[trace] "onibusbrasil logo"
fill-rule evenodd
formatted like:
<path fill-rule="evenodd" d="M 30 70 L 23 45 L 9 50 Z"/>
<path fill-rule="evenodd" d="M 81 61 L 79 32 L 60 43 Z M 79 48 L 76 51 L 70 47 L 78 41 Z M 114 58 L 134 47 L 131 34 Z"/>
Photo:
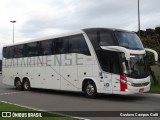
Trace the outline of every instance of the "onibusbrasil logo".
<path fill-rule="evenodd" d="M 42 117 L 42 113 L 40 112 L 2 112 L 1 115 L 1 117 L 7 118 L 14 117 L 24 118 L 25 117 Z"/>

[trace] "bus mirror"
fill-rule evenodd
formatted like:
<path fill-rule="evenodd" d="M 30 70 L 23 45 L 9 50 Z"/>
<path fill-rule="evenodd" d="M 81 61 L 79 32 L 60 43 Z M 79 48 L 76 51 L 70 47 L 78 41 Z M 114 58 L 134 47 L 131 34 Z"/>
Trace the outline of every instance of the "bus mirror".
<path fill-rule="evenodd" d="M 126 48 L 119 46 L 100 46 L 102 49 L 112 51 L 119 52 L 123 52 L 125 55 L 126 60 L 130 60 L 130 53 Z"/>
<path fill-rule="evenodd" d="M 155 50 L 147 48 L 145 48 L 146 51 L 151 52 L 155 55 L 154 56 L 155 61 L 153 62 L 157 62 L 158 60 L 158 54 Z"/>
<path fill-rule="evenodd" d="M 123 73 L 126 74 L 127 74 L 127 71 L 125 62 L 122 63 L 123 69 Z"/>
<path fill-rule="evenodd" d="M 149 52 L 146 54 L 147 61 L 149 66 L 153 66 L 157 64 L 157 62 L 156 62 L 153 54 Z"/>

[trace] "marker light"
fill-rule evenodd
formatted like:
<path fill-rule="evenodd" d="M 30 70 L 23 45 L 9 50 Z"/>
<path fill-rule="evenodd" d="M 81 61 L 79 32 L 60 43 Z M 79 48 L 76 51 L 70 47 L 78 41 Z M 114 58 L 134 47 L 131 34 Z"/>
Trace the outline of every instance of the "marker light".
<path fill-rule="evenodd" d="M 128 92 L 128 89 L 125 89 L 125 92 Z"/>

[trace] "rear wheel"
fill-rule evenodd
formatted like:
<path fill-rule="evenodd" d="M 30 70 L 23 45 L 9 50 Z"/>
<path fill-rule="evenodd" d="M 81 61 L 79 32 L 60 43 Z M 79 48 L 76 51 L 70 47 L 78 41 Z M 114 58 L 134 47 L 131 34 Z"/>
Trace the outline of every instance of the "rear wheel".
<path fill-rule="evenodd" d="M 15 81 L 15 86 L 17 90 L 22 90 L 22 84 L 19 78 L 18 77 Z"/>
<path fill-rule="evenodd" d="M 29 91 L 31 89 L 29 80 L 27 79 L 25 80 L 24 80 L 23 84 L 23 88 L 25 91 Z"/>
<path fill-rule="evenodd" d="M 97 95 L 97 91 L 95 83 L 92 81 L 87 81 L 87 83 L 85 85 L 84 91 L 86 96 L 90 98 L 95 98 Z"/>

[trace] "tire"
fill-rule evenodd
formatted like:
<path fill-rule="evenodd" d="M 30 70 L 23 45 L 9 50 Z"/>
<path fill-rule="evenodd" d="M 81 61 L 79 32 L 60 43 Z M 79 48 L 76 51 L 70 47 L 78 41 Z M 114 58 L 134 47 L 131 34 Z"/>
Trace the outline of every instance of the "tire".
<path fill-rule="evenodd" d="M 28 79 L 26 79 L 25 81 L 24 79 L 23 86 L 23 90 L 28 91 L 32 90 L 31 89 L 30 83 Z"/>
<path fill-rule="evenodd" d="M 15 86 L 17 90 L 22 90 L 22 84 L 19 78 L 18 77 L 15 81 Z"/>
<path fill-rule="evenodd" d="M 95 83 L 92 81 L 87 81 L 86 85 L 85 83 L 84 91 L 86 96 L 90 98 L 96 98 L 97 94 L 97 91 Z"/>

